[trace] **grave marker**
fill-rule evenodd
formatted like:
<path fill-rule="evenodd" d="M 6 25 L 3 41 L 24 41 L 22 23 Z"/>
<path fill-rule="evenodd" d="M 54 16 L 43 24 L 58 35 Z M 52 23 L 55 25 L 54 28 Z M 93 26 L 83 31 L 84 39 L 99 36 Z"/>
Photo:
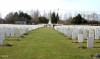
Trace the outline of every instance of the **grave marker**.
<path fill-rule="evenodd" d="M 94 47 L 93 43 L 94 45 L 94 38 L 93 37 L 89 37 L 87 41 L 87 48 L 93 48 Z"/>

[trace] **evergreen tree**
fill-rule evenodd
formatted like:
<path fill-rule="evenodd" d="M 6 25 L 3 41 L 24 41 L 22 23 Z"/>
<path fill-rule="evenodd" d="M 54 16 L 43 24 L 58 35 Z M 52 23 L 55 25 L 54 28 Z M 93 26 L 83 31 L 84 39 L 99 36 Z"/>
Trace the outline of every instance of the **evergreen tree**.
<path fill-rule="evenodd" d="M 82 17 L 79 13 L 76 17 L 73 17 L 72 22 L 74 24 L 79 24 L 86 23 L 86 20 L 83 18 Z"/>
<path fill-rule="evenodd" d="M 59 16 L 57 12 L 56 19 L 57 20 L 56 23 L 59 21 Z"/>
<path fill-rule="evenodd" d="M 39 23 L 43 23 L 47 24 L 48 23 L 48 19 L 45 17 L 38 17 Z"/>
<path fill-rule="evenodd" d="M 59 19 L 59 16 L 57 12 L 57 16 L 54 11 L 51 15 L 51 22 L 55 24 L 56 24 Z"/>

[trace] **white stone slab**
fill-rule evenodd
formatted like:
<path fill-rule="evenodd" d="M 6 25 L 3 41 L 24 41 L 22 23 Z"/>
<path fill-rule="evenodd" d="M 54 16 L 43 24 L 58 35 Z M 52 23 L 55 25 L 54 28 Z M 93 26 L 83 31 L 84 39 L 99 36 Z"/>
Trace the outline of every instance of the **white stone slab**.
<path fill-rule="evenodd" d="M 78 34 L 78 42 L 83 42 L 83 34 Z"/>
<path fill-rule="evenodd" d="M 95 31 L 95 39 L 99 39 L 100 32 L 97 28 Z"/>
<path fill-rule="evenodd" d="M 73 31 L 72 34 L 72 39 L 76 39 L 77 37 L 76 33 Z"/>
<path fill-rule="evenodd" d="M 81 29 L 79 29 L 78 32 L 78 34 L 82 34 L 83 33 Z"/>
<path fill-rule="evenodd" d="M 9 37 L 10 35 L 10 29 L 8 28 L 6 28 L 6 36 Z"/>
<path fill-rule="evenodd" d="M 12 27 L 11 32 L 12 30 L 11 34 L 11 37 L 14 37 L 14 29 Z"/>
<path fill-rule="evenodd" d="M 19 30 L 21 29 L 17 28 L 16 27 L 16 31 L 15 36 L 18 37 L 21 35 Z"/>
<path fill-rule="evenodd" d="M 94 30 L 90 29 L 89 32 L 89 34 L 94 34 Z"/>
<path fill-rule="evenodd" d="M 87 41 L 87 48 L 93 48 L 94 46 L 94 38 L 93 37 L 89 37 Z"/>
<path fill-rule="evenodd" d="M 87 39 L 88 35 L 87 34 L 88 31 L 87 30 L 83 30 L 83 39 Z"/>

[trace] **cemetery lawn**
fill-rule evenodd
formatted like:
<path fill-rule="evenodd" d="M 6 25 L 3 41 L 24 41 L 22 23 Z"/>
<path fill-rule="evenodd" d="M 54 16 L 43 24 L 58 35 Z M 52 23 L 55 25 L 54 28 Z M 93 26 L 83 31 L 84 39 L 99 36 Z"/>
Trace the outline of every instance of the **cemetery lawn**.
<path fill-rule="evenodd" d="M 24 35 L 24 38 L 20 37 L 20 41 L 17 41 L 16 38 L 6 38 L 4 42 L 4 44 L 8 43 L 13 45 L 12 47 L 8 46 L 0 46 L 0 59 L 92 59 L 91 56 L 91 55 L 96 53 L 100 53 L 100 40 L 96 40 L 94 44 L 96 48 L 86 49 L 77 48 L 81 45 L 78 43 L 72 43 L 73 41 L 71 40 L 67 37 L 66 37 L 62 34 L 56 31 L 52 28 L 43 27 L 45 28 L 40 28 L 32 31 L 27 34 L 29 35 Z M 86 43 L 84 43 L 84 46 L 86 46 Z M 87 40 L 83 41 L 86 42 L 86 41 Z M 96 43 L 97 42 L 99 43 Z"/>

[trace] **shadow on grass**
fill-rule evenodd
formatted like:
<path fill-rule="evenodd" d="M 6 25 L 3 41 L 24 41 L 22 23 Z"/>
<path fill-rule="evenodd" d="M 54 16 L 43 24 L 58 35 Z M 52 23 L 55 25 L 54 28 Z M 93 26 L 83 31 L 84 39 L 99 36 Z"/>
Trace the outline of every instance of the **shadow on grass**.
<path fill-rule="evenodd" d="M 20 41 L 20 39 L 16 38 L 12 39 L 6 39 L 6 41 Z"/>
<path fill-rule="evenodd" d="M 81 46 L 77 48 L 86 49 L 88 48 L 85 46 Z"/>
<path fill-rule="evenodd" d="M 7 44 L 0 45 L 1 46 L 3 47 L 4 46 L 12 47 L 14 45 L 10 44 L 7 43 Z"/>
<path fill-rule="evenodd" d="M 78 42 L 71 42 L 74 43 L 80 43 Z M 84 43 L 88 43 L 86 42 L 81 42 Z"/>
<path fill-rule="evenodd" d="M 19 37 L 24 38 L 25 38 L 25 35 L 23 35 Z"/>
<path fill-rule="evenodd" d="M 85 46 L 81 46 L 77 48 L 85 49 L 89 49 L 89 48 Z M 92 47 L 95 48 L 100 48 L 100 47 Z"/>
<path fill-rule="evenodd" d="M 23 35 L 28 35 L 28 33 L 24 33 Z"/>
<path fill-rule="evenodd" d="M 100 43 L 100 42 L 96 42 L 96 43 Z"/>
<path fill-rule="evenodd" d="M 93 47 L 96 48 L 100 48 L 100 47 Z"/>
<path fill-rule="evenodd" d="M 73 39 L 69 37 L 68 40 L 72 40 Z"/>

